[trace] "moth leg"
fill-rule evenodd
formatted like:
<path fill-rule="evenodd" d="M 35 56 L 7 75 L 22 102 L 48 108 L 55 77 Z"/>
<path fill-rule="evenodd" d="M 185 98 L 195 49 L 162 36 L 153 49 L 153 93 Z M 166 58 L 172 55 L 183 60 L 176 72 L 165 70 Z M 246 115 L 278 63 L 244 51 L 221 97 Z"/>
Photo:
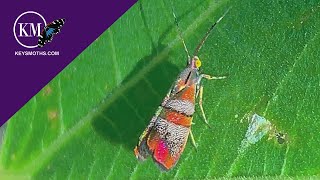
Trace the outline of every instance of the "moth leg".
<path fill-rule="evenodd" d="M 197 152 L 197 147 L 193 134 L 191 128 L 190 130 L 190 135 L 189 133 L 192 143 L 192 144 Z"/>
<path fill-rule="evenodd" d="M 200 75 L 197 81 L 197 86 L 196 97 L 198 97 L 200 88 L 200 86 L 202 78 L 204 78 L 210 80 L 218 80 L 227 78 L 227 76 L 213 76 L 206 74 L 200 74 Z"/>
<path fill-rule="evenodd" d="M 206 116 L 204 112 L 203 105 L 203 100 L 202 102 L 203 98 L 203 87 L 204 86 L 200 85 L 199 94 L 199 104 L 202 115 L 205 122 L 208 126 L 210 129 L 211 127 L 206 118 Z"/>
<path fill-rule="evenodd" d="M 225 76 L 216 76 L 218 77 L 214 76 L 211 76 L 207 74 L 201 74 L 200 76 L 206 79 L 211 80 L 217 80 L 224 79 L 227 77 Z"/>
<path fill-rule="evenodd" d="M 214 77 L 216 76 L 211 76 L 207 74 L 201 74 L 199 78 L 197 84 L 197 88 L 196 97 L 197 99 L 199 94 L 199 104 L 202 115 L 205 122 L 209 127 L 210 129 L 211 127 L 206 118 L 203 107 L 203 100 L 202 102 L 203 96 L 203 86 L 200 84 L 203 77 L 204 78 L 210 80 L 211 80 L 215 79 L 213 80 L 225 79 L 226 77 L 227 76 Z"/>

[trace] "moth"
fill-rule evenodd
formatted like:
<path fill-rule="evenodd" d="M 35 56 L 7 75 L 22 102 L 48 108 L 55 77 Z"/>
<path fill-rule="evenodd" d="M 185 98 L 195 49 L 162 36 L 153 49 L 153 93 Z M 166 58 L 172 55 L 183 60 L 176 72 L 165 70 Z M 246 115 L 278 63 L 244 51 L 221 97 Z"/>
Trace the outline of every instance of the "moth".
<path fill-rule="evenodd" d="M 192 121 L 195 110 L 195 102 L 197 98 L 199 101 L 199 106 L 205 123 L 209 125 L 204 112 L 202 104 L 203 88 L 200 81 L 204 78 L 209 80 L 216 79 L 222 79 L 226 78 L 225 76 L 221 77 L 215 77 L 205 74 L 200 73 L 201 61 L 197 55 L 202 46 L 217 23 L 218 24 L 228 12 L 227 10 L 209 29 L 198 45 L 192 58 L 190 56 L 187 48 L 182 36 L 174 10 L 173 14 L 177 28 L 179 32 L 179 36 L 182 42 L 187 55 L 187 67 L 180 73 L 167 94 L 147 127 L 143 132 L 139 138 L 138 144 L 134 149 L 134 153 L 137 158 L 138 159 L 143 161 L 150 155 L 161 170 L 167 171 L 174 167 L 178 161 L 184 150 L 189 134 L 193 144 L 196 148 L 196 144 L 191 129 Z"/>
<path fill-rule="evenodd" d="M 45 26 L 40 35 L 38 41 L 38 47 L 42 47 L 47 43 L 51 42 L 53 38 L 53 35 L 58 34 L 65 23 L 65 19 L 61 18 L 63 19 L 59 19 L 52 22 L 46 26 Z"/>

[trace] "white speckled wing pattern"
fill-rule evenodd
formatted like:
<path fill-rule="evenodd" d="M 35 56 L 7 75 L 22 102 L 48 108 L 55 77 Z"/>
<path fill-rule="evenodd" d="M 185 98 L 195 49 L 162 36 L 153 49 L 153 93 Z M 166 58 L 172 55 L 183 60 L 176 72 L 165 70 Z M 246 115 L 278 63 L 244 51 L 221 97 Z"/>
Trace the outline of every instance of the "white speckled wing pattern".
<path fill-rule="evenodd" d="M 183 100 L 171 99 L 163 106 L 170 109 L 171 109 L 180 113 L 182 113 L 188 116 L 192 116 L 194 114 L 195 110 L 194 104 L 191 102 L 187 100 Z"/>
<path fill-rule="evenodd" d="M 157 133 L 158 132 L 160 136 L 160 138 L 165 140 L 171 155 L 174 156 L 178 154 L 181 150 L 181 149 L 185 144 L 187 140 L 190 129 L 181 125 L 177 125 L 173 123 L 159 117 L 155 123 L 154 127 Z"/>

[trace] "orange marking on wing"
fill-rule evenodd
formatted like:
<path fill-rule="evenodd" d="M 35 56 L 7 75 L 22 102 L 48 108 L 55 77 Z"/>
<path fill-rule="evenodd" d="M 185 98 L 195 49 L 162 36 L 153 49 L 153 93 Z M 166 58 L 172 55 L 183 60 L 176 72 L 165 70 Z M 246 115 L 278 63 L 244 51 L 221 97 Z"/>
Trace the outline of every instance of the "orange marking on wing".
<path fill-rule="evenodd" d="M 167 170 L 171 168 L 170 161 L 171 160 L 168 161 L 168 159 L 168 158 L 170 155 L 169 150 L 164 140 L 160 138 L 158 133 L 154 131 L 150 135 L 147 142 L 149 149 L 153 154 L 153 157 L 156 162 L 162 166 Z M 167 160 L 169 163 L 165 163 L 167 162 Z"/>
<path fill-rule="evenodd" d="M 181 154 L 184 150 L 186 143 L 186 141 L 183 146 L 182 146 L 180 151 L 174 156 L 173 156 L 169 153 L 167 157 L 165 162 L 162 165 L 168 170 L 174 167 L 179 159 Z"/>
<path fill-rule="evenodd" d="M 134 153 L 137 158 L 138 158 L 139 154 L 140 154 L 137 146 L 134 148 Z"/>
<path fill-rule="evenodd" d="M 174 157 L 169 154 L 167 157 L 165 163 L 164 161 L 164 166 L 168 169 L 172 168 L 176 163 L 179 158 L 179 155 L 178 157 Z"/>
<path fill-rule="evenodd" d="M 181 91 L 181 99 L 183 100 L 187 100 L 193 103 L 194 103 L 195 99 L 195 84 L 192 85 L 186 88 L 185 89 L 182 93 Z"/>
<path fill-rule="evenodd" d="M 152 131 L 149 136 L 147 140 L 147 144 L 149 148 L 149 150 L 153 152 L 155 149 L 160 139 L 159 135 L 156 131 Z"/>
<path fill-rule="evenodd" d="M 189 117 L 185 115 L 171 110 L 167 110 L 165 114 L 166 114 L 166 120 L 167 120 L 176 124 L 182 125 L 186 127 L 190 127 L 191 125 L 192 117 Z"/>

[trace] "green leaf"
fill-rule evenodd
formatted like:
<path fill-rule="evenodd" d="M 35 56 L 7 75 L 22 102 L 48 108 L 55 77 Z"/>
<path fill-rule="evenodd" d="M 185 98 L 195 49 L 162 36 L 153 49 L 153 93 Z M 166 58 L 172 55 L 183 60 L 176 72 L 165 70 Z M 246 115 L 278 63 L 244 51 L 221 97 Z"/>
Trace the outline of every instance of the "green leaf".
<path fill-rule="evenodd" d="M 240 176 L 245 177 L 313 177 L 319 173 L 320 167 L 319 135 L 320 125 L 320 93 L 320 61 L 318 60 L 320 43 L 320 13 L 319 2 L 249 1 L 223 1 L 199 0 L 186 3 L 182 0 L 172 2 L 183 36 L 190 52 L 194 50 L 210 26 L 230 7 L 230 11 L 216 27 L 205 43 L 199 54 L 202 64 L 201 72 L 213 75 L 227 75 L 228 79 L 212 81 L 203 80 L 204 90 L 204 107 L 211 129 L 204 124 L 198 110 L 194 117 L 192 130 L 198 145 L 197 152 L 188 141 L 177 165 L 167 173 L 161 172 L 150 158 L 144 162 L 138 162 L 133 154 L 133 150 L 140 136 L 177 75 L 185 67 L 186 56 L 175 25 L 170 1 L 149 1 L 143 0 L 136 4 L 96 40 L 67 67 L 10 119 L 7 125 L 1 150 L 0 165 L 0 179 L 21 179 L 25 178 L 44 179 L 129 179 L 157 179 L 186 179 Z M 286 133 L 286 143 L 280 144 L 267 136 L 239 152 L 249 124 L 244 117 L 251 111 L 264 117 L 279 131 Z"/>

